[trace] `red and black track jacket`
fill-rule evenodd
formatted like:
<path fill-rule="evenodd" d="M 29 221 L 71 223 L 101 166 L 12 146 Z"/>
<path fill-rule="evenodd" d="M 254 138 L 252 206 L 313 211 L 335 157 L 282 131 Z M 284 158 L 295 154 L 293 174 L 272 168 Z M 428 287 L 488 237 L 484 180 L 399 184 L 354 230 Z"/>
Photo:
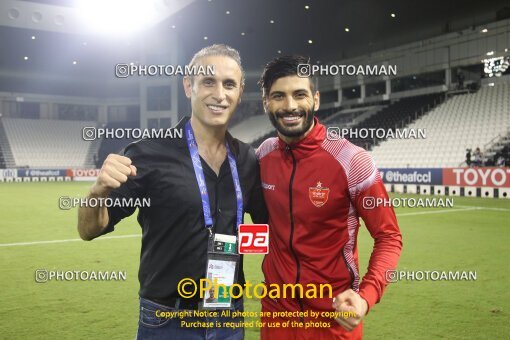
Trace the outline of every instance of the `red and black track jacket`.
<path fill-rule="evenodd" d="M 389 198 L 372 158 L 366 151 L 344 139 L 330 140 L 326 138 L 326 129 L 315 117 L 315 125 L 308 135 L 298 142 L 288 145 L 279 138 L 268 138 L 257 150 L 261 168 L 261 177 L 266 204 L 269 211 L 270 247 L 262 266 L 266 284 L 301 283 L 305 288 L 308 283 L 317 285 L 327 283 L 331 284 L 334 296 L 350 288 L 357 292 L 368 302 L 369 308 L 379 301 L 387 284 L 385 272 L 396 268 L 402 247 L 401 236 L 393 208 L 388 206 L 370 207 L 371 197 Z M 278 299 L 263 298 L 264 309 L 271 311 L 302 311 L 306 310 L 333 311 L 331 298 L 304 299 L 287 297 Z M 360 281 L 358 260 L 357 237 L 360 216 L 375 241 L 366 275 Z M 368 209 L 364 209 L 364 202 L 368 202 Z"/>

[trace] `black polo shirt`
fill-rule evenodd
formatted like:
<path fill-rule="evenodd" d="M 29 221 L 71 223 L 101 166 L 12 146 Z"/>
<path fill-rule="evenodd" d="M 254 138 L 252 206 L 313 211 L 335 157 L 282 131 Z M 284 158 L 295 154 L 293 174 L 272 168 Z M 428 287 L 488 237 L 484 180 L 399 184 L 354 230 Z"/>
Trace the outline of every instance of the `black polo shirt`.
<path fill-rule="evenodd" d="M 177 284 L 182 278 L 192 278 L 198 281 L 205 276 L 209 231 L 205 228 L 201 198 L 183 128 L 190 117 L 184 117 L 175 128 L 183 130 L 182 138 L 145 139 L 129 144 L 124 150 L 123 155 L 131 159 L 133 164 L 137 169 L 137 175 L 128 179 L 121 187 L 112 191 L 109 197 L 150 198 L 150 207 L 139 209 L 138 222 L 142 229 L 142 241 L 139 274 L 140 287 L 139 296 L 164 304 L 178 297 Z M 201 157 L 214 223 L 214 232 L 223 234 L 236 235 L 236 216 L 237 206 L 234 186 L 228 159 L 222 163 L 218 176 Z M 243 197 L 243 211 L 249 213 L 255 223 L 267 223 L 267 213 L 261 188 L 258 160 L 252 147 L 234 138 L 227 132 L 226 138 L 236 161 Z M 115 208 L 108 208 L 109 223 L 104 233 L 111 232 L 120 220 L 132 214 L 136 208 Z M 244 283 L 242 259 L 237 282 Z"/>

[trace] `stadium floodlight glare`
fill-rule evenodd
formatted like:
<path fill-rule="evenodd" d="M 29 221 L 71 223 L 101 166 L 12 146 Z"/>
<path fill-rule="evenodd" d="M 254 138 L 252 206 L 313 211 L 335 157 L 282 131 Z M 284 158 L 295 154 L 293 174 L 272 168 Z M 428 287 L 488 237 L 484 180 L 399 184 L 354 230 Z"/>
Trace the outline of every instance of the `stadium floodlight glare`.
<path fill-rule="evenodd" d="M 87 26 L 92 31 L 96 33 L 104 33 L 123 34 L 141 30 L 149 26 L 154 20 L 157 14 L 154 0 L 78 0 L 78 8 L 83 25 Z"/>

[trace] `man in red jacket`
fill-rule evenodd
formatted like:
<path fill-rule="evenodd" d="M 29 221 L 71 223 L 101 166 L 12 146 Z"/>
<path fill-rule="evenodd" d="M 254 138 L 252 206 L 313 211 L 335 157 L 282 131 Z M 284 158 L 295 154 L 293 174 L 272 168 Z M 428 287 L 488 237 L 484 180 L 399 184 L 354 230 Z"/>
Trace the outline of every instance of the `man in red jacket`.
<path fill-rule="evenodd" d="M 298 65 L 308 63 L 308 59 L 298 56 L 288 56 L 275 59 L 266 65 L 260 83 L 263 93 L 264 108 L 278 133 L 278 137 L 266 139 L 257 151 L 261 169 L 261 178 L 266 202 L 270 216 L 270 246 L 262 266 L 267 287 L 284 287 L 286 283 L 307 287 L 328 284 L 332 286 L 332 296 L 319 297 L 296 293 L 294 299 L 288 291 L 285 297 L 262 299 L 263 323 L 261 339 L 360 339 L 362 335 L 362 320 L 370 308 L 379 301 L 387 284 L 386 271 L 396 269 L 402 246 L 401 236 L 393 209 L 388 204 L 375 206 L 376 199 L 388 200 L 388 196 L 372 158 L 365 150 L 354 145 L 345 139 L 328 140 L 326 129 L 313 114 L 319 107 L 320 96 L 309 77 L 298 76 Z M 359 274 L 357 239 L 360 216 L 375 242 L 366 275 L 361 280 Z"/>

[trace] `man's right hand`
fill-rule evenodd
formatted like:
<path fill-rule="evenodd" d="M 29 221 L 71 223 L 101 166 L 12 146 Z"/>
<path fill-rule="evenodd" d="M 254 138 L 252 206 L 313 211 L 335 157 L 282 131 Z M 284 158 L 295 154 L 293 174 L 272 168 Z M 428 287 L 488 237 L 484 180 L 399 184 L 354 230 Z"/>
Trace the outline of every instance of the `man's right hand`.
<path fill-rule="evenodd" d="M 136 167 L 132 163 L 131 159 L 127 157 L 114 154 L 109 154 L 105 160 L 95 183 L 92 187 L 90 193 L 95 196 L 102 197 L 107 197 L 112 190 L 119 187 L 126 182 L 129 176 L 135 176 L 137 172 Z"/>

